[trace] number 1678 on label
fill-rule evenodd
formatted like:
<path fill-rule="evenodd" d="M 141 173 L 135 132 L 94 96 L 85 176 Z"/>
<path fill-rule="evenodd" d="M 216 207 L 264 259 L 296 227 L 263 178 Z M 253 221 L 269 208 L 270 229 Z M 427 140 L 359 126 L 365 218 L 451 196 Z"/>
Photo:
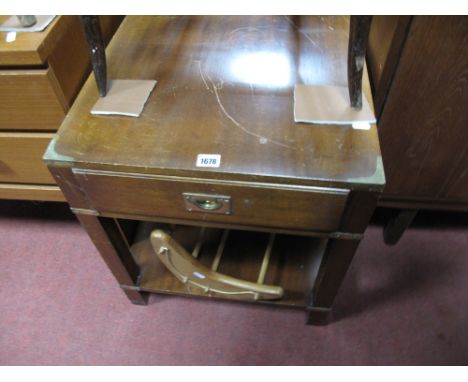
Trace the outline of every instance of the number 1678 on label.
<path fill-rule="evenodd" d="M 219 167 L 220 165 L 221 159 L 221 155 L 217 154 L 198 154 L 196 164 L 197 167 Z"/>

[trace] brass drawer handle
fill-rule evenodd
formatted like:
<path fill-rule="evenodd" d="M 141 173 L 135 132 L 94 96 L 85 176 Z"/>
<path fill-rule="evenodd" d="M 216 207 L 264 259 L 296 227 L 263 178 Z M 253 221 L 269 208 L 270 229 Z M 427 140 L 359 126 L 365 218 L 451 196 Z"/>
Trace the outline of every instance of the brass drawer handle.
<path fill-rule="evenodd" d="M 215 210 L 219 209 L 222 205 L 219 201 L 215 199 L 195 198 L 194 197 L 193 201 L 199 208 L 210 211 L 211 210 Z"/>
<path fill-rule="evenodd" d="M 231 197 L 224 195 L 212 194 L 194 193 L 184 192 L 183 197 L 185 204 L 186 210 L 190 212 L 216 213 L 219 214 L 231 214 Z"/>

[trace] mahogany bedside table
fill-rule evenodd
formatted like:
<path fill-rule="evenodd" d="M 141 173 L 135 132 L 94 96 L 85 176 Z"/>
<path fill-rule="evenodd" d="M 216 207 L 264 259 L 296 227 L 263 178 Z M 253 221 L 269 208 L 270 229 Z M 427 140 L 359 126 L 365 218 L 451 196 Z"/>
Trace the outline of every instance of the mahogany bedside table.
<path fill-rule="evenodd" d="M 46 153 L 44 159 L 70 205 L 128 298 L 135 304 L 145 304 L 149 292 L 242 300 L 306 308 L 310 323 L 326 323 L 333 301 L 369 221 L 385 182 L 376 125 L 367 130 L 356 130 L 349 126 L 295 124 L 293 116 L 293 89 L 295 83 L 347 85 L 346 72 L 348 17 L 209 17 L 126 17 L 107 49 L 108 73 L 110 79 L 154 79 L 158 81 L 140 117 L 92 116 L 89 111 L 99 97 L 94 78 L 90 77 Z M 366 71 L 363 82 L 364 93 L 371 100 Z"/>

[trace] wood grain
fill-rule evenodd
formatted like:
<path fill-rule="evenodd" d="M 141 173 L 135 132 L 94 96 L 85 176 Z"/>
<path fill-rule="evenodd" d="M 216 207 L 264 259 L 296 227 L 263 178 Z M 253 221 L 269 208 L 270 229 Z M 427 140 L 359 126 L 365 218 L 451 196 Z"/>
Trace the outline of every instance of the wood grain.
<path fill-rule="evenodd" d="M 262 303 L 276 305 L 284 305 L 294 307 L 305 307 L 307 300 L 307 293 L 316 276 L 326 240 L 307 238 L 297 238 L 293 236 L 285 236 L 279 235 L 276 239 L 265 280 L 266 284 L 280 285 L 284 288 L 285 294 L 281 300 L 273 301 L 257 301 Z M 141 269 L 140 290 L 152 292 L 201 297 L 216 299 L 215 297 L 208 297 L 199 290 L 189 289 L 172 275 L 159 260 L 153 250 L 149 241 L 148 236 L 152 229 L 160 226 L 153 224 L 143 224 L 139 228 L 135 241 L 132 247 L 132 252 Z M 232 231 L 223 253 L 218 271 L 225 274 L 251 281 L 256 282 L 264 253 L 268 235 L 251 232 Z M 207 239 L 200 253 L 200 262 L 206 266 L 210 266 L 214 258 L 220 234 L 219 230 L 213 230 L 207 234 Z M 175 239 L 189 251 L 194 247 L 198 233 L 198 228 L 178 226 L 173 233 Z"/>
<path fill-rule="evenodd" d="M 84 42 L 84 33 L 79 22 L 79 16 L 74 15 L 72 16 L 58 16 L 43 32 L 25 33 L 17 33 L 15 42 L 6 42 L 6 36 L 7 32 L 0 32 L 0 66 L 41 66 L 44 68 L 51 54 L 58 49 L 56 44 L 64 44 L 70 38 L 67 50 L 70 54 L 74 55 L 74 44 L 79 40 Z M 108 16 L 103 15 L 99 16 L 105 42 L 107 44 L 122 20 L 124 16 Z M 0 23 L 11 16 L 0 15 Z M 72 35 L 68 32 L 72 30 Z M 78 51 L 82 48 L 77 47 Z M 85 59 L 89 62 L 89 58 Z"/>
<path fill-rule="evenodd" d="M 83 30 L 78 16 L 63 16 L 57 18 L 44 32 L 32 33 L 18 33 L 15 42 L 5 43 L 5 33 L 0 33 L 0 180 L 10 184 L 1 184 L 0 198 L 12 199 L 65 201 L 64 197 L 57 186 L 41 186 L 37 184 L 53 184 L 54 180 L 45 166 L 42 157 L 49 141 L 53 135 L 49 133 L 38 133 L 42 131 L 53 131 L 57 129 L 85 80 L 89 69 L 89 62 Z M 100 16 L 105 42 L 109 41 L 123 18 L 122 16 Z M 7 16 L 0 16 L 1 21 Z"/>
<path fill-rule="evenodd" d="M 50 53 L 47 59 L 47 63 L 53 70 L 67 103 L 67 107 L 71 106 L 83 84 L 89 71 L 89 58 L 87 52 L 85 39 L 80 20 L 78 16 L 72 16 L 68 23 L 68 28 L 64 29 L 61 37 L 57 42 L 55 48 Z"/>
<path fill-rule="evenodd" d="M 375 111 L 378 119 L 380 116 L 396 70 L 407 36 L 409 28 L 411 24 L 412 16 L 373 16 L 368 42 L 367 57 L 368 66 L 373 92 Z"/>
<path fill-rule="evenodd" d="M 21 66 L 44 65 L 50 52 L 53 50 L 55 42 L 59 39 L 61 34 L 67 27 L 73 16 L 62 16 L 56 18 L 44 31 L 32 33 L 17 33 L 15 42 L 6 43 L 6 36 L 7 32 L 0 32 L 0 66 Z M 0 16 L 0 21 L 6 20 L 9 16 Z"/>
<path fill-rule="evenodd" d="M 408 209 L 410 206 L 415 209 L 441 210 L 452 211 L 464 211 L 468 212 L 468 203 L 461 203 L 460 199 L 452 201 L 443 201 L 439 200 L 435 203 L 433 199 L 429 198 L 425 199 L 419 197 L 406 199 L 398 197 L 394 199 L 388 198 L 383 199 L 379 199 L 378 205 L 382 207 L 398 209 Z"/>
<path fill-rule="evenodd" d="M 321 261 L 317 277 L 312 291 L 310 295 L 308 310 L 310 310 L 309 319 L 309 323 L 321 323 L 327 316 L 324 309 L 329 311 L 342 283 L 360 242 L 360 237 L 353 240 L 333 239 L 328 240 L 327 246 Z M 368 224 L 377 203 L 378 194 L 373 192 L 352 192 L 349 197 L 346 209 L 341 222 L 341 229 L 346 231 L 355 232 L 363 232 Z"/>
<path fill-rule="evenodd" d="M 63 96 L 57 95 L 57 84 L 51 68 L 47 69 L 15 70 L 0 70 L 0 130 L 13 130 L 17 129 L 36 130 L 50 130 L 58 127 L 65 116 L 66 109 L 63 104 Z"/>
<path fill-rule="evenodd" d="M 38 51 L 44 63 L 43 67 L 33 68 L 22 68 L 23 62 L 19 59 L 14 63 L 9 63 L 16 68 L 0 69 L 0 130 L 56 130 L 59 126 L 85 80 L 85 76 L 90 70 L 89 59 L 83 29 L 78 16 L 65 16 L 58 19 L 49 26 L 50 31 L 44 32 L 42 44 L 37 46 Z M 105 22 L 105 35 L 107 40 L 116 27 L 115 22 L 110 22 L 109 17 L 100 16 Z M 1 52 L 0 57 L 6 55 L 8 60 L 7 48 L 15 52 L 22 49 L 14 44 L 6 45 Z M 21 36 L 35 33 L 22 33 Z M 118 16 L 116 21 L 121 20 Z"/>
<path fill-rule="evenodd" d="M 309 307 L 316 311 L 328 310 L 339 288 L 385 181 L 376 126 L 366 130 L 355 130 L 351 127 L 297 124 L 293 122 L 293 88 L 296 83 L 347 86 L 346 65 L 348 41 L 348 17 L 297 17 L 255 16 L 191 17 L 127 17 L 109 46 L 107 53 L 109 78 L 156 79 L 158 83 L 139 118 L 91 116 L 89 112 L 99 96 L 93 77 L 89 78 L 45 155 L 47 163 L 75 211 L 90 216 L 84 224 L 104 258 L 111 254 L 112 260 L 107 263 L 118 280 L 118 273 L 138 274 L 126 253 L 130 239 L 119 227 L 106 232 L 102 222 L 114 222 L 118 219 L 164 222 L 171 224 L 183 222 L 189 226 L 177 239 L 183 242 L 194 237 L 195 226 L 238 228 L 240 232 L 236 234 L 219 266 L 219 271 L 254 280 L 258 275 L 266 235 L 256 231 L 291 233 L 284 245 L 274 248 L 265 282 L 282 286 L 291 292 L 277 304 Z M 194 295 L 156 262 L 146 235 L 132 245 L 132 252 L 140 271 L 139 277 L 121 285 L 128 293 L 142 291 Z M 183 192 L 212 193 L 232 196 L 232 215 L 186 212 L 182 196 Z M 220 154 L 221 166 L 212 168 L 196 167 L 197 154 Z M 200 254 L 200 261 L 209 263 L 212 259 L 209 251 Z M 364 93 L 370 92 L 366 72 L 363 84 Z M 112 254 L 107 247 L 115 245 L 124 249 Z M 315 301 L 311 304 L 309 298 L 313 287 Z M 336 229 L 346 230 L 343 236 Z"/>
<path fill-rule="evenodd" d="M 38 134 L 16 133 L 4 133 L 0 132 L 0 182 L 19 183 L 48 184 L 53 184 L 55 183 L 50 173 L 42 160 L 42 156 L 53 134 Z"/>
<path fill-rule="evenodd" d="M 339 240 L 331 239 L 328 243 L 326 250 L 324 254 L 313 290 L 312 297 L 310 303 L 310 307 L 321 308 L 330 308 L 332 305 L 351 262 L 359 244 L 358 240 Z"/>
<path fill-rule="evenodd" d="M 334 231 L 338 228 L 347 199 L 348 190 L 333 189 L 299 188 L 278 187 L 274 185 L 225 182 L 221 183 L 209 182 L 204 179 L 141 176 L 137 174 L 126 174 L 97 172 L 74 170 L 75 177 L 85 192 L 93 209 L 105 213 L 116 213 L 124 214 L 128 212 L 135 214 L 158 217 L 167 217 L 210 222 L 224 222 L 230 224 L 247 224 L 251 226 L 278 227 L 327 232 Z M 183 197 L 184 192 L 231 196 L 231 215 L 187 211 Z M 106 192 L 113 189 L 112 193 Z"/>
<path fill-rule="evenodd" d="M 86 163 L 97 168 L 119 168 L 123 171 L 202 177 L 235 178 L 253 181 L 268 177 L 279 182 L 301 184 L 319 183 L 341 187 L 367 188 L 371 185 L 378 189 L 384 187 L 384 178 L 376 127 L 367 131 L 338 126 L 293 124 L 293 87 L 295 83 L 346 85 L 347 29 L 347 18 L 326 18 L 327 25 L 317 18 L 301 17 L 299 22 L 285 17 L 127 17 L 107 49 L 109 78 L 157 79 L 158 83 L 140 118 L 90 116 L 89 111 L 98 98 L 94 78 L 89 78 L 61 130 L 53 151 L 48 152 L 45 159 L 52 163 L 68 157 L 68 164 Z M 220 169 L 205 169 L 194 166 L 199 153 L 214 153 L 223 156 Z M 364 90 L 369 93 L 369 84 L 365 75 Z"/>
<path fill-rule="evenodd" d="M 435 201 L 468 201 L 468 128 L 468 114 L 466 105 L 468 105 L 468 24 L 465 17 L 417 16 L 413 18 L 410 30 L 379 125 L 384 160 L 388 182 L 383 197 L 391 199 L 402 198 L 414 198 L 431 199 Z"/>
<path fill-rule="evenodd" d="M 70 168 L 64 167 L 52 167 L 48 166 L 48 168 L 58 186 L 59 186 L 65 196 L 68 203 L 72 208 L 81 209 L 89 209 L 90 207 L 89 203 L 84 192 L 84 191 L 76 180 L 73 175 Z"/>
<path fill-rule="evenodd" d="M 104 42 L 107 46 L 113 37 L 115 33 L 126 16 L 122 15 L 100 15 L 99 17 L 102 34 Z"/>
<path fill-rule="evenodd" d="M 134 286 L 140 272 L 139 268 L 132 256 L 129 249 L 120 234 L 117 223 L 112 219 L 101 218 L 94 216 L 81 214 L 77 213 L 76 215 L 82 226 L 87 232 L 92 241 L 98 249 L 101 256 L 119 284 L 129 286 Z M 124 290 L 128 297 L 133 303 L 142 305 L 146 304 L 146 295 L 133 290 Z"/>

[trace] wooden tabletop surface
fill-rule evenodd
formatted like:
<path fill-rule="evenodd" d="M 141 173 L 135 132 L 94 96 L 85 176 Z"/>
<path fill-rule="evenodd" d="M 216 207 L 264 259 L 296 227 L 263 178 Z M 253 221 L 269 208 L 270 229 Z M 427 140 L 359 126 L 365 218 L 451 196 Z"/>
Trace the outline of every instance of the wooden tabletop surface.
<path fill-rule="evenodd" d="M 92 116 L 89 112 L 99 96 L 93 76 L 89 78 L 45 155 L 50 166 L 75 166 L 106 170 L 239 180 L 272 181 L 295 184 L 324 184 L 360 188 L 382 188 L 385 182 L 376 125 L 369 130 L 356 130 L 348 126 L 295 124 L 293 116 L 293 90 L 296 83 L 347 86 L 347 65 L 348 17 L 284 16 L 208 16 L 146 17 L 130 16 L 125 19 L 107 49 L 108 79 L 156 79 L 158 83 L 139 118 L 112 116 Z M 221 166 L 217 168 L 201 168 L 194 166 L 199 153 L 221 155 Z M 371 99 L 366 72 L 364 80 L 364 93 Z"/>

